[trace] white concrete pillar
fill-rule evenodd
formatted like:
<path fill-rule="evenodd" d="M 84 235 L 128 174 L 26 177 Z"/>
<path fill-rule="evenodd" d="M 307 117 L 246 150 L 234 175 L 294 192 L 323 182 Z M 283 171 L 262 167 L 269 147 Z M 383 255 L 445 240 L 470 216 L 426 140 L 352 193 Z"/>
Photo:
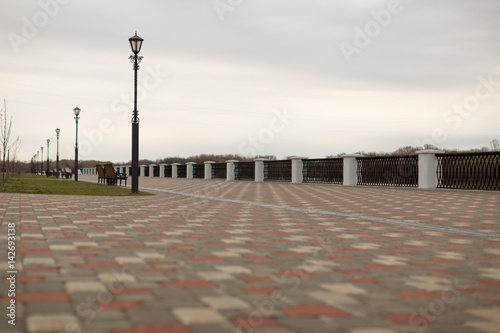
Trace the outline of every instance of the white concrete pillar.
<path fill-rule="evenodd" d="M 186 178 L 191 178 L 192 180 L 193 176 L 193 165 L 197 163 L 194 162 L 187 162 L 186 165 Z"/>
<path fill-rule="evenodd" d="M 264 181 L 264 161 L 267 161 L 267 159 L 261 158 L 257 158 L 259 159 L 255 159 L 255 181 Z"/>
<path fill-rule="evenodd" d="M 130 171 L 129 173 L 130 166 L 128 165 L 126 166 L 125 167 L 125 172 L 126 176 L 130 176 Z"/>
<path fill-rule="evenodd" d="M 145 168 L 148 166 L 144 165 L 140 165 L 139 168 L 139 176 L 144 177 L 145 175 Z"/>
<path fill-rule="evenodd" d="M 235 180 L 235 163 L 237 163 L 240 161 L 236 160 L 227 160 L 226 163 L 226 180 L 229 181 Z"/>
<path fill-rule="evenodd" d="M 303 181 L 303 159 L 308 159 L 305 157 L 292 157 L 291 160 L 292 176 L 292 180 L 291 178 L 292 183 L 302 183 Z"/>
<path fill-rule="evenodd" d="M 149 167 L 149 177 L 154 177 L 154 167 L 157 165 L 153 164 L 150 164 Z"/>
<path fill-rule="evenodd" d="M 204 164 L 204 179 L 208 180 L 212 179 L 212 164 L 216 163 L 214 162 L 216 161 L 205 161 Z"/>
<path fill-rule="evenodd" d="M 178 165 L 180 165 L 180 163 L 173 163 L 172 166 L 172 178 L 177 178 L 178 169 Z"/>
<path fill-rule="evenodd" d="M 356 158 L 359 157 L 363 157 L 363 155 L 359 154 L 350 154 L 346 155 L 343 155 L 343 185 L 352 186 L 358 185 L 357 184 L 358 179 L 357 176 L 357 162 Z"/>
<path fill-rule="evenodd" d="M 418 157 L 418 187 L 426 189 L 432 188 L 436 188 L 438 184 L 437 173 L 437 167 L 438 163 L 437 159 L 436 154 L 441 154 L 445 151 L 437 150 L 423 150 L 421 151 L 417 151 Z"/>
<path fill-rule="evenodd" d="M 166 168 L 167 164 L 159 164 L 159 176 L 160 178 L 164 178 L 165 176 L 165 166 Z"/>

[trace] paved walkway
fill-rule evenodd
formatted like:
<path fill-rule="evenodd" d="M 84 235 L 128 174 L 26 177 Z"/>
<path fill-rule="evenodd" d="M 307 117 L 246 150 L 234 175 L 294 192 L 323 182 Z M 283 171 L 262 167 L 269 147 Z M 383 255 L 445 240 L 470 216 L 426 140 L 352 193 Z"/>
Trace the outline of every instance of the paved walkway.
<path fill-rule="evenodd" d="M 16 327 L 7 323 L 8 282 L 0 285 L 2 304 L 0 332 L 48 332 L 129 333 L 135 332 L 210 333 L 253 332 L 257 333 L 326 332 L 364 333 L 452 332 L 499 332 L 500 321 L 500 193 L 490 192 L 409 189 L 273 183 L 233 182 L 211 180 L 140 178 L 140 187 L 156 190 L 157 195 L 133 198 L 0 194 L 0 214 L 3 218 L 0 239 L 3 257 L 0 261 L 0 273 L 4 278 L 8 270 L 6 250 L 7 223 L 16 223 L 18 240 L 16 246 Z M 83 179 L 96 180 L 96 176 L 79 176 Z"/>

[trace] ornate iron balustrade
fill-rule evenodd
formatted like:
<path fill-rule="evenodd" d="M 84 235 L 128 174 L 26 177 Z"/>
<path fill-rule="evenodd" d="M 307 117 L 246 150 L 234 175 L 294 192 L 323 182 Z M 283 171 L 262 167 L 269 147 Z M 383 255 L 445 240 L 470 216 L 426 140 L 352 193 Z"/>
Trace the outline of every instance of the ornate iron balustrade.
<path fill-rule="evenodd" d="M 397 187 L 418 187 L 418 156 L 393 156 L 371 157 L 361 157 L 357 158 L 357 171 L 358 185 L 394 186 Z"/>
<path fill-rule="evenodd" d="M 235 163 L 235 179 L 238 180 L 254 180 L 255 178 L 255 162 L 237 162 L 239 163 Z"/>
<path fill-rule="evenodd" d="M 144 175 L 145 177 L 149 177 L 150 172 L 149 171 L 149 166 L 145 166 L 144 169 Z"/>
<path fill-rule="evenodd" d="M 170 165 L 166 165 L 168 166 L 163 166 L 165 167 L 164 172 L 164 176 L 167 177 L 172 178 L 172 166 Z"/>
<path fill-rule="evenodd" d="M 303 160 L 303 183 L 324 183 L 343 184 L 343 158 L 337 158 L 335 159 L 313 159 Z"/>
<path fill-rule="evenodd" d="M 436 154 L 438 163 L 437 170 L 438 188 L 461 189 L 484 190 L 500 190 L 500 152 L 485 152 L 483 153 L 464 153 L 442 154 Z"/>
<path fill-rule="evenodd" d="M 272 181 L 291 182 L 291 177 L 292 171 L 291 164 L 291 160 L 281 160 L 277 161 L 264 161 L 264 181 Z"/>
<path fill-rule="evenodd" d="M 153 176 L 155 177 L 159 177 L 160 175 L 160 166 L 154 166 L 153 169 Z"/>
<path fill-rule="evenodd" d="M 213 163 L 212 166 L 212 179 L 226 179 L 227 177 L 227 168 L 226 163 Z"/>
<path fill-rule="evenodd" d="M 204 177 L 204 164 L 194 164 L 193 167 L 193 178 L 199 178 L 203 179 Z"/>
<path fill-rule="evenodd" d="M 187 178 L 187 165 L 178 165 L 177 168 L 177 177 L 180 178 Z"/>

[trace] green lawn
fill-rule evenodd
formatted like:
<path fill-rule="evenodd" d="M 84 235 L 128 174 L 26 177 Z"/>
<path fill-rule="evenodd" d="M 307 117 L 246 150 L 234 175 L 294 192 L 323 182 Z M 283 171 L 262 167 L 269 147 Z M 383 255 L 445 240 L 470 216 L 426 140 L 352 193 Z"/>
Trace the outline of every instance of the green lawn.
<path fill-rule="evenodd" d="M 16 193 L 39 194 L 52 194 L 75 195 L 113 196 L 126 196 L 137 195 L 131 193 L 131 189 L 123 187 L 98 184 L 81 181 L 75 182 L 74 180 L 66 179 L 61 179 L 24 173 L 24 174 L 11 175 L 9 180 L 5 187 L 0 186 L 0 193 Z M 151 195 L 150 193 L 140 192 L 138 195 Z"/>

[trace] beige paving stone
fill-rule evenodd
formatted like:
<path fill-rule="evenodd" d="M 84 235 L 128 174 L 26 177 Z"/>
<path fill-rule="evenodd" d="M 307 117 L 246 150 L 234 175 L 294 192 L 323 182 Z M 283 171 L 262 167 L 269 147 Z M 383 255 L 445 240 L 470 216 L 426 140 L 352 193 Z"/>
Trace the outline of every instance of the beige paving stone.
<path fill-rule="evenodd" d="M 35 266 L 33 265 L 40 266 L 45 266 L 49 267 L 51 266 L 55 266 L 55 260 L 51 257 L 25 257 L 23 260 L 23 264 L 29 266 Z"/>
<path fill-rule="evenodd" d="M 478 270 L 483 273 L 480 274 L 480 275 L 488 278 L 500 280 L 500 268 L 479 268 Z"/>
<path fill-rule="evenodd" d="M 214 256 L 223 257 L 241 257 L 241 255 L 235 252 L 227 251 L 213 251 L 211 252 Z"/>
<path fill-rule="evenodd" d="M 199 272 L 196 274 L 204 279 L 211 281 L 224 280 L 234 279 L 234 275 L 233 277 L 231 274 L 214 271 L 204 271 L 200 272 Z"/>
<path fill-rule="evenodd" d="M 72 251 L 77 250 L 77 247 L 73 245 L 65 244 L 52 244 L 48 246 L 51 251 Z"/>
<path fill-rule="evenodd" d="M 432 276 L 410 276 L 409 280 L 404 282 L 406 285 L 414 287 L 418 289 L 421 289 L 429 291 L 443 291 L 444 289 L 451 281 L 444 278 Z"/>
<path fill-rule="evenodd" d="M 380 255 L 373 259 L 373 262 L 391 266 L 395 266 L 406 265 L 407 258 L 400 257 L 396 256 L 384 255 Z"/>
<path fill-rule="evenodd" d="M 333 284 L 320 284 L 321 287 L 335 293 L 344 295 L 355 294 L 366 294 L 365 290 L 350 283 L 335 283 Z"/>
<path fill-rule="evenodd" d="M 136 280 L 135 276 L 117 270 L 116 272 L 108 273 L 100 273 L 99 272 L 98 277 L 101 281 L 105 283 L 122 282 L 122 283 L 135 282 Z"/>
<path fill-rule="evenodd" d="M 315 291 L 316 292 L 312 292 L 308 293 L 308 296 L 314 299 L 331 305 L 340 304 L 358 304 L 359 302 L 354 298 L 347 295 L 337 293 L 333 292 Z"/>
<path fill-rule="evenodd" d="M 46 314 L 42 315 L 28 315 L 26 322 L 27 330 L 29 333 L 44 332 L 79 332 L 81 329 L 81 325 L 77 317 L 72 315 L 66 314 L 52 315 L 54 314 Z"/>
<path fill-rule="evenodd" d="M 157 252 L 135 252 L 138 257 L 145 259 L 165 259 L 165 255 L 161 254 Z"/>
<path fill-rule="evenodd" d="M 481 318 L 476 320 L 466 320 L 465 326 L 474 328 L 481 332 L 490 333 L 498 333 L 500 324 L 500 308 L 485 308 L 483 309 L 470 309 L 465 311 L 465 312 L 475 316 Z"/>
<path fill-rule="evenodd" d="M 145 264 L 145 262 L 142 258 L 138 257 L 123 257 L 119 256 L 121 257 L 115 257 L 114 260 L 121 264 Z"/>
<path fill-rule="evenodd" d="M 249 269 L 243 266 L 238 266 L 234 265 L 236 266 L 215 266 L 216 269 L 224 273 L 231 274 L 249 274 L 253 272 Z"/>
<path fill-rule="evenodd" d="M 99 244 L 96 242 L 88 242 L 77 241 L 73 242 L 73 245 L 77 247 L 99 247 Z"/>
<path fill-rule="evenodd" d="M 66 282 L 65 284 L 65 288 L 68 293 L 85 292 L 106 292 L 107 290 L 106 286 L 102 283 L 97 281 L 72 281 L 70 282 Z"/>
<path fill-rule="evenodd" d="M 229 296 L 205 296 L 200 299 L 206 304 L 212 308 L 217 310 L 236 309 L 247 309 L 252 307 L 247 303 L 238 298 Z"/>
<path fill-rule="evenodd" d="M 210 324 L 223 323 L 227 321 L 220 313 L 216 311 L 211 309 L 199 308 L 177 308 L 172 311 L 175 316 L 182 322 L 186 325 L 203 324 Z"/>

